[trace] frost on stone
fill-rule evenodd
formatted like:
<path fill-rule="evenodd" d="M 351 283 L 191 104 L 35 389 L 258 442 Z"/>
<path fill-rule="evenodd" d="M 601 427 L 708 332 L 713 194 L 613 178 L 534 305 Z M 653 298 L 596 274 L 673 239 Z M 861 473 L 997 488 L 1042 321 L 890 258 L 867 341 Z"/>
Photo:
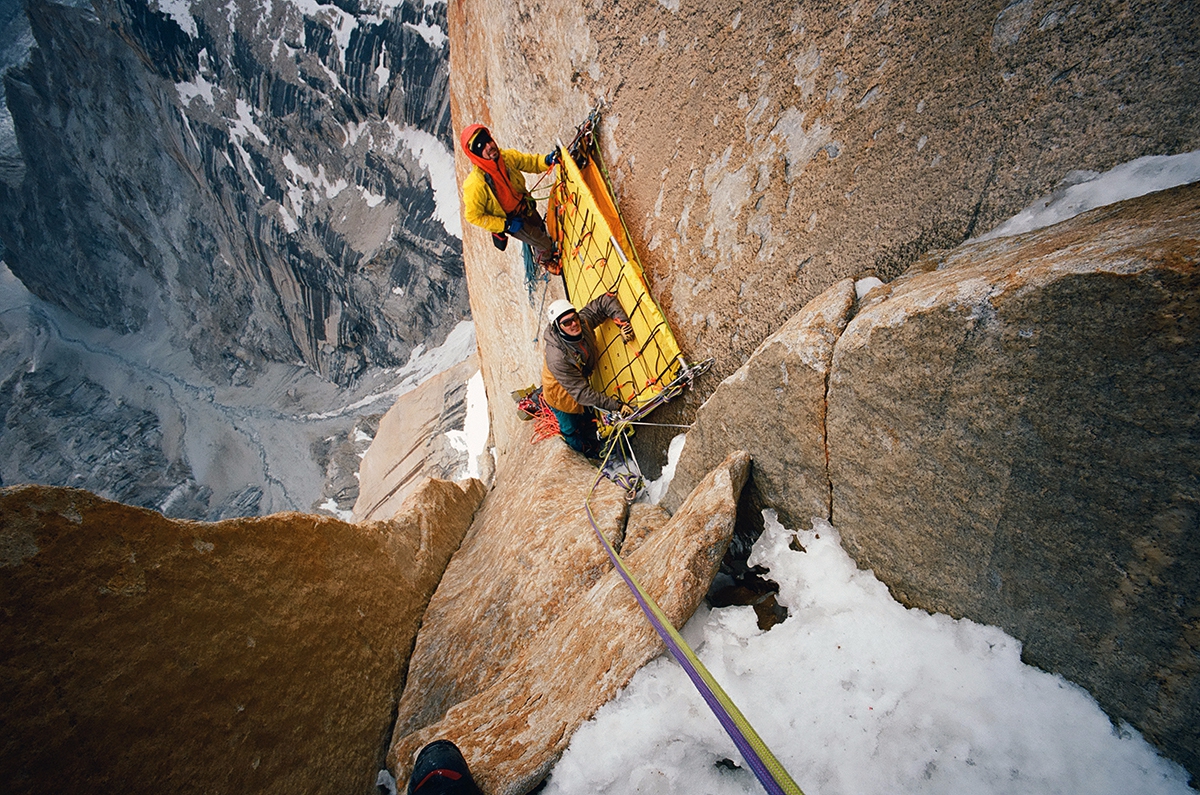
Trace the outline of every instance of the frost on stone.
<path fill-rule="evenodd" d="M 811 47 L 793 59 L 792 64 L 795 68 L 797 73 L 794 79 L 794 85 L 801 89 L 801 98 L 807 101 L 815 91 L 815 83 L 817 70 L 821 62 L 821 58 L 815 47 Z"/>
<path fill-rule="evenodd" d="M 738 232 L 738 220 L 751 193 L 751 183 L 757 172 L 752 172 L 747 163 L 735 171 L 728 170 L 733 151 L 730 145 L 719 159 L 710 164 L 704 171 L 704 185 L 710 196 L 709 211 L 705 232 L 704 248 L 717 250 L 724 259 L 728 259 L 740 252 L 741 242 Z"/>
<path fill-rule="evenodd" d="M 993 26 L 992 49 L 996 52 L 1002 48 L 1015 45 L 1032 18 L 1033 10 L 1033 0 L 1017 0 L 1004 8 L 997 16 Z"/>
<path fill-rule="evenodd" d="M 831 141 L 832 128 L 824 126 L 819 118 L 806 130 L 804 125 L 806 114 L 791 106 L 782 113 L 771 134 L 784 142 L 784 156 L 787 164 L 786 179 L 791 182 L 801 175 L 806 167 Z"/>
<path fill-rule="evenodd" d="M 1102 174 L 1089 171 L 1073 171 L 1067 174 L 1055 191 L 1038 199 L 1015 216 L 974 240 L 982 241 L 1024 233 L 1056 224 L 1088 210 L 1200 180 L 1200 150 L 1171 156 L 1146 156 L 1121 164 Z"/>

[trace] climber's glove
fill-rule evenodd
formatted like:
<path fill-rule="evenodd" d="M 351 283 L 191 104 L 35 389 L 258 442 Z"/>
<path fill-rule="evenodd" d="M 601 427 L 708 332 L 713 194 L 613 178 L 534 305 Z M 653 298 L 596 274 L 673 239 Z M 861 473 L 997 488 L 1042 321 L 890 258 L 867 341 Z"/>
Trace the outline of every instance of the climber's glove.
<path fill-rule="evenodd" d="M 619 328 L 623 339 L 626 343 L 634 343 L 636 340 L 634 331 L 630 323 L 624 323 L 616 322 Z"/>
<path fill-rule="evenodd" d="M 524 224 L 523 219 L 519 216 L 515 216 L 507 220 L 505 231 L 509 234 L 518 234 L 522 229 Z"/>
<path fill-rule="evenodd" d="M 556 150 L 546 155 L 545 156 L 544 161 L 546 166 L 550 167 L 559 162 L 559 155 L 558 150 Z"/>

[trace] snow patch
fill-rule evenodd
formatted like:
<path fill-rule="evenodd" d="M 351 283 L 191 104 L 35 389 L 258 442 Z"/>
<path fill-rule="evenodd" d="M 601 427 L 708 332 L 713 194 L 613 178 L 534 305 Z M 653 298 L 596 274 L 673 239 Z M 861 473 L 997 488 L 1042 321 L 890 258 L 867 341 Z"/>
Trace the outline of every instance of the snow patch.
<path fill-rule="evenodd" d="M 453 154 L 432 134 L 416 128 L 395 128 L 392 133 L 405 145 L 427 172 L 434 195 L 435 207 L 434 218 L 440 222 L 449 234 L 462 239 L 462 230 L 458 191 Z"/>
<path fill-rule="evenodd" d="M 346 67 L 346 54 L 352 33 L 359 25 L 358 19 L 353 15 L 332 4 L 323 4 L 313 0 L 288 0 L 289 4 L 298 10 L 301 14 L 323 22 L 328 25 L 338 44 L 343 72 Z M 334 77 L 334 83 L 340 85 Z"/>
<path fill-rule="evenodd" d="M 1102 174 L 1088 171 L 1071 171 L 1059 187 L 1050 195 L 1040 198 L 1024 210 L 987 233 L 976 238 L 972 242 L 1011 236 L 1050 226 L 1095 208 L 1200 180 L 1200 150 L 1176 155 L 1145 156 L 1122 164 Z"/>
<path fill-rule="evenodd" d="M 322 510 L 345 522 L 353 522 L 353 517 L 352 511 L 344 510 L 340 509 L 336 501 L 331 497 L 317 507 Z"/>
<path fill-rule="evenodd" d="M 481 371 L 477 371 L 467 383 L 467 408 L 463 429 L 446 432 L 447 439 L 455 449 L 466 454 L 466 463 L 455 477 L 456 481 L 481 477 L 479 458 L 485 454 L 489 431 L 488 407 L 485 388 Z"/>
<path fill-rule="evenodd" d="M 490 430 L 488 404 L 485 386 L 481 370 L 477 370 L 467 384 L 467 411 L 464 423 L 464 431 L 468 458 L 467 477 L 480 478 L 479 458 L 485 453 Z"/>
<path fill-rule="evenodd" d="M 373 209 L 386 200 L 386 196 L 372 193 L 370 190 L 364 187 L 362 190 L 362 197 L 365 201 L 368 207 Z"/>
<path fill-rule="evenodd" d="M 265 195 L 266 191 L 265 188 L 256 176 L 253 166 L 253 162 L 249 154 L 239 141 L 233 144 L 239 153 L 248 174 L 260 193 Z"/>
<path fill-rule="evenodd" d="M 432 47 L 436 49 L 440 49 L 446 45 L 448 37 L 444 31 L 438 26 L 423 22 L 419 24 L 415 24 L 406 22 L 404 26 L 415 31 Z"/>
<path fill-rule="evenodd" d="M 184 83 L 176 83 L 175 86 L 181 102 L 186 106 L 190 104 L 193 99 L 200 96 L 211 108 L 214 104 L 214 98 L 213 93 L 217 86 L 209 82 L 202 74 L 198 73 L 193 81 Z"/>
<path fill-rule="evenodd" d="M 198 29 L 194 18 L 191 13 L 191 0 L 157 0 L 157 10 L 173 19 L 188 36 L 193 39 L 198 38 Z"/>
<path fill-rule="evenodd" d="M 792 532 L 765 510 L 766 528 L 747 562 L 767 568 L 790 618 L 768 631 L 759 630 L 753 607 L 699 608 L 682 633 L 802 790 L 830 795 L 871 795 L 896 792 L 935 793 L 1085 792 L 1092 793 L 1188 793 L 1187 772 L 1163 758 L 1128 724 L 1115 729 L 1089 694 L 1062 678 L 1020 663 L 1020 643 L 996 628 L 902 607 L 870 571 L 861 571 L 842 549 L 837 530 L 822 520 L 814 520 L 810 531 Z M 762 789 L 681 668 L 665 654 L 641 669 L 622 692 L 577 731 L 549 779 L 545 795 L 582 792 L 761 793 Z"/>
<path fill-rule="evenodd" d="M 299 225 L 295 218 L 291 215 L 283 204 L 278 205 L 279 212 L 282 218 L 285 228 L 288 233 L 296 233 L 299 229 Z"/>
<path fill-rule="evenodd" d="M 283 156 L 283 165 L 296 177 L 319 192 L 323 192 L 326 198 L 332 199 L 338 195 L 348 186 L 348 182 L 343 178 L 339 178 L 335 181 L 331 181 L 325 173 L 324 164 L 319 164 L 318 170 L 315 174 L 307 167 L 300 163 L 290 151 Z"/>
<path fill-rule="evenodd" d="M 677 435 L 671 440 L 668 450 L 668 460 L 661 472 L 659 479 L 646 482 L 644 490 L 637 501 L 654 504 L 658 504 L 666 492 L 675 474 L 677 466 L 686 442 L 686 433 Z"/>
<path fill-rule="evenodd" d="M 880 279 L 872 276 L 861 279 L 855 282 L 856 297 L 860 300 L 864 298 L 869 292 L 875 288 L 884 284 Z"/>
<path fill-rule="evenodd" d="M 253 137 L 265 145 L 269 145 L 270 141 L 254 121 L 252 107 L 244 100 L 238 97 L 236 104 L 237 118 L 228 120 L 230 124 L 229 133 L 232 138 L 240 142 L 244 140 L 248 135 Z"/>
<path fill-rule="evenodd" d="M 342 143 L 343 148 L 355 146 L 364 131 L 368 133 L 368 140 L 370 140 L 369 122 L 364 122 L 358 123 L 351 121 L 346 123 L 344 129 L 346 136 L 346 140 Z"/>

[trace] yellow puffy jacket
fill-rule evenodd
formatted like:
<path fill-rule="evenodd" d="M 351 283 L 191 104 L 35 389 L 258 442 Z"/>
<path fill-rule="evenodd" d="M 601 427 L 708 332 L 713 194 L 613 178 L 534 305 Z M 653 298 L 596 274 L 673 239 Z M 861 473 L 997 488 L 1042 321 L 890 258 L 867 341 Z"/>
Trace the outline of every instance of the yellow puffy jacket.
<path fill-rule="evenodd" d="M 467 221 L 492 233 L 500 233 L 504 231 L 507 219 L 506 214 L 487 183 L 483 170 L 476 166 L 463 183 L 463 211 Z M 515 192 L 528 196 L 528 192 L 522 172 L 531 173 L 541 173 L 547 170 L 544 156 L 524 153 L 513 149 L 502 149 L 501 156 Z"/>

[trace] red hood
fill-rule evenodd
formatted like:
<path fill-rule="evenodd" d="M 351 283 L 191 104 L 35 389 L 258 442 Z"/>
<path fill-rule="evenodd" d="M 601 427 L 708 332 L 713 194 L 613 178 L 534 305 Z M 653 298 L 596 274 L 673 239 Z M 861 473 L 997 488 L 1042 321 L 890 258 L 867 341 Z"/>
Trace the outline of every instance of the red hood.
<path fill-rule="evenodd" d="M 487 130 L 490 136 L 490 131 L 485 125 L 479 124 L 472 124 L 465 128 L 460 137 L 460 142 L 463 150 L 471 162 L 489 172 L 495 168 L 492 161 L 486 159 L 476 155 L 470 151 L 468 145 L 470 141 L 479 130 Z"/>

